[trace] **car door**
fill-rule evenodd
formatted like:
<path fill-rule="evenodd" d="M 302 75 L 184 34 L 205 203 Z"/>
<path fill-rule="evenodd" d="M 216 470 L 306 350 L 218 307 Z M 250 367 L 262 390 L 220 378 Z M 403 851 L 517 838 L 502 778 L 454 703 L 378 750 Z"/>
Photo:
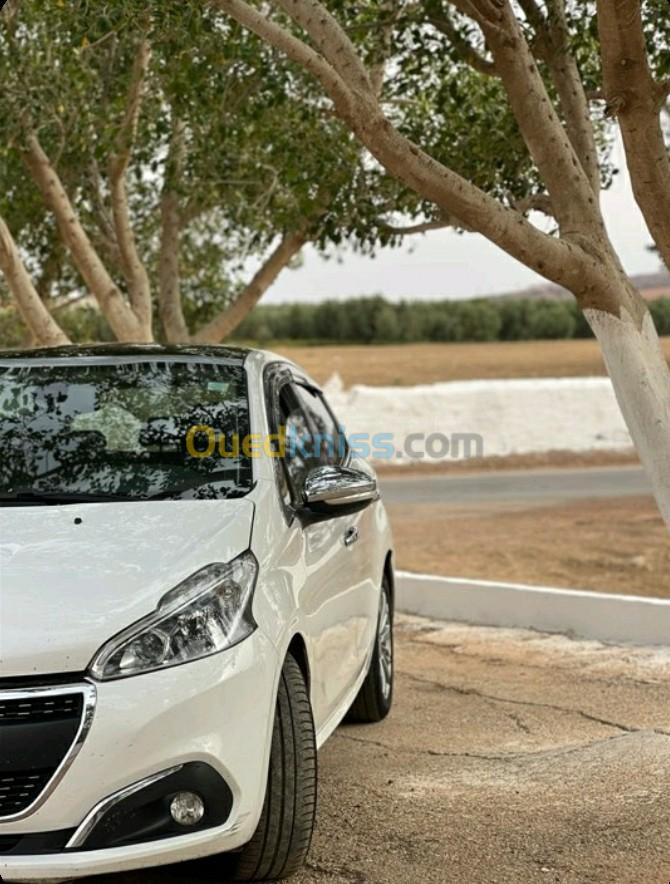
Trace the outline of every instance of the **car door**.
<path fill-rule="evenodd" d="M 366 576 L 364 546 L 360 543 L 361 533 L 368 530 L 364 513 L 312 521 L 294 518 L 288 527 L 291 533 L 297 532 L 301 553 L 303 578 L 298 589 L 298 601 L 309 646 L 312 669 L 312 697 L 317 727 L 325 726 L 330 718 L 338 712 L 365 667 L 375 625 L 378 594 L 373 598 L 373 582 Z M 277 413 L 275 432 L 284 426 L 287 438 L 282 464 L 284 469 L 286 504 L 294 508 L 299 504 L 305 479 L 310 470 L 326 463 L 339 462 L 348 457 L 338 425 L 320 398 L 320 393 L 300 377 L 284 376 L 277 392 Z"/>
<path fill-rule="evenodd" d="M 357 513 L 338 517 L 331 521 L 332 539 L 345 570 L 337 595 L 332 600 L 335 615 L 341 623 L 347 623 L 347 633 L 344 637 L 347 669 L 344 680 L 348 686 L 355 682 L 367 661 L 375 634 L 380 592 L 374 576 L 375 524 L 375 504 Z M 312 430 L 321 465 L 338 464 L 348 465 L 361 469 L 366 464 L 353 459 L 342 430 L 322 392 L 308 382 L 297 380 L 295 389 Z"/>

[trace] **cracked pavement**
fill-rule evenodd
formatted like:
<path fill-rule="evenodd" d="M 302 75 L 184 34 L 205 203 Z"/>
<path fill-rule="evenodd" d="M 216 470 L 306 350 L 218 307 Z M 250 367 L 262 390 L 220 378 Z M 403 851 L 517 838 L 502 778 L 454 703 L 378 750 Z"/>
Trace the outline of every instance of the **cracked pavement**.
<path fill-rule="evenodd" d="M 295 879 L 296 884 L 444 884 L 451 881 L 472 884 L 543 882 L 667 884 L 670 876 L 670 650 L 619 648 L 525 631 L 487 629 L 401 617 L 397 626 L 398 678 L 396 703 L 392 716 L 380 726 L 342 726 L 320 753 L 321 785 L 318 827 L 306 870 Z M 112 884 L 182 884 L 226 880 L 216 860 L 202 863 L 100 879 Z"/>

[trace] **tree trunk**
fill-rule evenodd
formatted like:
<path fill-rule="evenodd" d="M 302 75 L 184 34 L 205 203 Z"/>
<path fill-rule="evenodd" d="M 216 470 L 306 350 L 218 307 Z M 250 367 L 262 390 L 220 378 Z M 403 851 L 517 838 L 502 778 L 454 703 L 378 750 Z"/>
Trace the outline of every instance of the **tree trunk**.
<path fill-rule="evenodd" d="M 118 247 L 132 310 L 144 340 L 150 341 L 153 337 L 152 326 L 152 308 L 151 285 L 148 273 L 139 253 L 130 218 L 125 175 L 118 176 L 114 174 L 110 176 L 111 199 Z"/>
<path fill-rule="evenodd" d="M 651 481 L 655 498 L 666 524 L 670 526 L 670 372 L 650 313 L 640 296 L 637 306 L 640 311 L 637 316 L 623 306 L 618 317 L 610 312 L 594 308 L 586 308 L 584 313 L 599 342 L 621 410 L 643 465 Z M 621 292 L 624 303 L 629 292 Z"/>
<path fill-rule="evenodd" d="M 161 322 L 167 341 L 172 344 L 188 343 L 190 339 L 190 334 L 184 314 L 181 293 L 180 258 L 181 240 L 183 220 L 179 193 L 186 156 L 185 131 L 184 123 L 173 113 L 171 141 L 166 164 L 165 179 L 161 201 L 161 240 L 160 244 L 158 294 Z"/>
<path fill-rule="evenodd" d="M 190 341 L 190 334 L 183 311 L 181 296 L 179 259 L 181 223 L 177 194 L 168 190 L 163 195 L 161 205 L 161 217 L 162 225 L 159 264 L 159 307 L 161 322 L 167 341 L 172 344 L 182 344 Z"/>
<path fill-rule="evenodd" d="M 134 65 L 124 118 L 116 139 L 115 152 L 109 163 L 109 174 L 113 220 L 122 268 L 128 290 L 131 307 L 146 339 L 152 339 L 152 308 L 151 285 L 148 273 L 139 252 L 131 219 L 126 178 L 137 133 L 151 57 L 151 44 L 145 39 L 140 43 Z"/>
<path fill-rule="evenodd" d="M 634 195 L 666 266 L 670 268 L 670 159 L 660 119 L 661 108 L 668 95 L 668 84 L 655 82 L 648 60 L 640 0 L 598 0 L 598 23 L 600 38 L 604 87 L 609 113 L 617 118 L 621 129 Z"/>
<path fill-rule="evenodd" d="M 105 267 L 87 235 L 58 175 L 35 136 L 28 137 L 28 148 L 23 158 L 41 192 L 48 208 L 54 213 L 62 238 L 72 257 L 73 261 L 89 290 L 97 300 L 115 335 L 120 341 L 137 342 L 151 342 L 152 334 L 137 318 Z"/>
<path fill-rule="evenodd" d="M 278 247 L 273 252 L 235 302 L 193 336 L 193 342 L 200 344 L 218 344 L 232 333 L 258 302 L 282 271 L 299 252 L 308 240 L 308 236 L 303 230 L 284 236 Z"/>
<path fill-rule="evenodd" d="M 0 217 L 0 268 L 4 275 L 17 307 L 35 342 L 41 346 L 57 346 L 69 344 L 70 340 L 57 323 L 46 307 L 35 288 L 22 260 L 15 242 L 4 220 Z"/>

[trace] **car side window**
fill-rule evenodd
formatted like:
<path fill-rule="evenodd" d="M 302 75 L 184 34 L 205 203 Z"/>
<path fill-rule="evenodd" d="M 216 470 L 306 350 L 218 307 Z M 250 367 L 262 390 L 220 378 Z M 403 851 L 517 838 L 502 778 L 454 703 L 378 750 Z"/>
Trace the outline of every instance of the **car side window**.
<path fill-rule="evenodd" d="M 298 383 L 295 388 L 297 396 L 308 418 L 313 434 L 314 444 L 313 451 L 315 460 L 321 465 L 334 465 L 342 462 L 346 451 L 341 429 L 328 407 L 322 395 L 314 389 Z"/>
<path fill-rule="evenodd" d="M 314 441 L 310 425 L 297 394 L 296 389 L 292 384 L 285 384 L 280 391 L 279 401 L 280 425 L 285 428 L 287 440 L 286 449 L 284 460 L 289 479 L 295 493 L 299 494 L 302 490 L 307 475 L 310 470 L 319 465 L 319 458 L 314 456 Z"/>

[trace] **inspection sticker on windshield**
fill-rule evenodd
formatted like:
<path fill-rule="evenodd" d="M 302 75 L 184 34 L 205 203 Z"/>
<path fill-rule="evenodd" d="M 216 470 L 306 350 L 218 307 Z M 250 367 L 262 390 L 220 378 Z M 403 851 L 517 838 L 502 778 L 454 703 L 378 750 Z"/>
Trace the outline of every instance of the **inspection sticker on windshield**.
<path fill-rule="evenodd" d="M 227 394 L 230 388 L 230 384 L 228 382 L 212 381 L 207 384 L 208 392 L 213 392 L 225 395 Z"/>

